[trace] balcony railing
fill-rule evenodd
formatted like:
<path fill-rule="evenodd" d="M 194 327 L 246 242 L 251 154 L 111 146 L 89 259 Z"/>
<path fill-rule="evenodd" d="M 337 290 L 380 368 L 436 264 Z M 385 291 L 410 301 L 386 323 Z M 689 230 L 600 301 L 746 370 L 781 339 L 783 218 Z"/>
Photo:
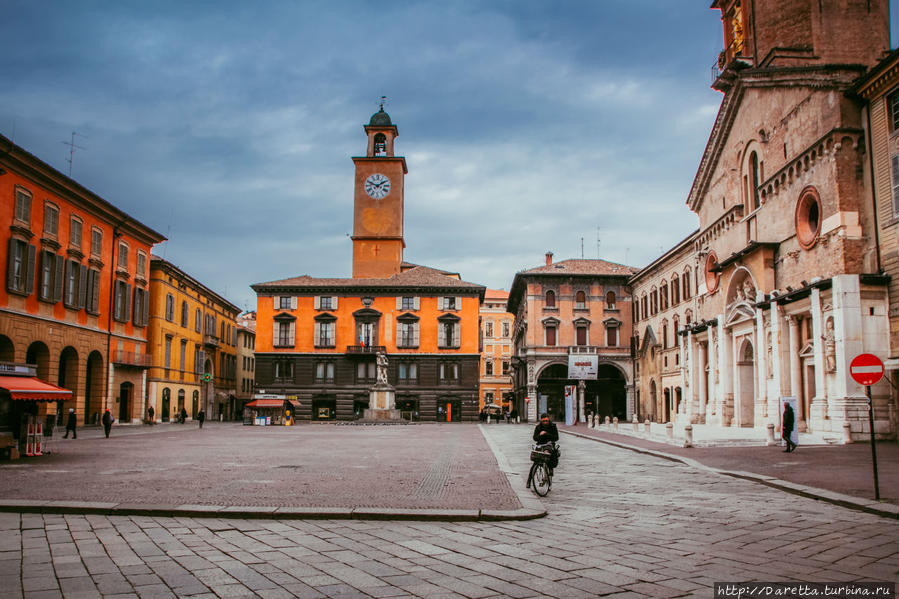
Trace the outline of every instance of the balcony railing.
<path fill-rule="evenodd" d="M 569 354 L 597 354 L 599 348 L 596 346 L 569 346 Z"/>
<path fill-rule="evenodd" d="M 113 364 L 131 366 L 142 368 L 149 368 L 151 365 L 151 356 L 148 354 L 118 350 L 113 353 L 111 360 Z"/>
<path fill-rule="evenodd" d="M 204 334 L 204 343 L 206 346 L 217 347 L 219 346 L 219 339 L 216 335 Z"/>
<path fill-rule="evenodd" d="M 359 355 L 375 355 L 379 353 L 386 353 L 386 346 L 362 345 L 349 345 L 346 349 L 346 354 Z"/>

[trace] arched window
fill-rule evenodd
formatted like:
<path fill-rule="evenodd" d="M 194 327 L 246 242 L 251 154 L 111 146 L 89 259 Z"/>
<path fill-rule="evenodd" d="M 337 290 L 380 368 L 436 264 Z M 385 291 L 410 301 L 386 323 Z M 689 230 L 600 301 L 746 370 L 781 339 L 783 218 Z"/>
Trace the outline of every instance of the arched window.
<path fill-rule="evenodd" d="M 759 194 L 760 174 L 759 161 L 756 152 L 753 151 L 750 155 L 749 164 L 749 180 L 748 193 L 751 210 L 757 210 L 760 206 L 760 198 Z"/>
<path fill-rule="evenodd" d="M 644 294 L 641 301 L 642 303 L 642 307 L 641 312 L 643 319 L 649 318 L 648 301 L 648 297 Z"/>
<path fill-rule="evenodd" d="M 664 320 L 661 325 L 661 329 L 662 343 L 663 349 L 668 349 L 668 324 L 666 320 Z"/>
<path fill-rule="evenodd" d="M 650 296 L 650 300 L 651 306 L 650 311 L 652 315 L 656 314 L 658 311 L 658 291 L 654 288 L 652 288 Z"/>
<path fill-rule="evenodd" d="M 374 156 L 386 156 L 387 152 L 387 141 L 386 136 L 382 133 L 377 133 L 374 137 L 374 145 L 373 150 Z"/>
<path fill-rule="evenodd" d="M 616 296 L 614 291 L 609 291 L 606 295 L 606 309 L 611 310 L 616 309 Z"/>
<path fill-rule="evenodd" d="M 554 290 L 547 290 L 545 294 L 545 307 L 556 307 L 556 296 Z"/>
<path fill-rule="evenodd" d="M 681 285 L 683 292 L 683 299 L 686 300 L 692 298 L 692 293 L 690 273 L 689 270 L 685 270 L 681 277 Z"/>
<path fill-rule="evenodd" d="M 575 301 L 575 309 L 586 309 L 586 295 L 584 291 L 581 290 L 576 292 Z"/>
<path fill-rule="evenodd" d="M 672 276 L 671 283 L 671 303 L 672 307 L 677 305 L 680 301 L 680 283 L 677 274 Z"/>
<path fill-rule="evenodd" d="M 667 282 L 661 284 L 660 291 L 660 307 L 664 312 L 668 307 L 668 287 Z"/>

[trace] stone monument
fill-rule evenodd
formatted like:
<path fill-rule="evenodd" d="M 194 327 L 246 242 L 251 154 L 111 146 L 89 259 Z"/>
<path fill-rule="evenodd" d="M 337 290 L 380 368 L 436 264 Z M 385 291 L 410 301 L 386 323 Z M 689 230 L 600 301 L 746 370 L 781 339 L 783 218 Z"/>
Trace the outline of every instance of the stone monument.
<path fill-rule="evenodd" d="M 401 410 L 395 409 L 395 389 L 388 383 L 387 374 L 388 359 L 384 352 L 378 354 L 376 359 L 377 373 L 376 382 L 369 392 L 369 408 L 364 411 L 363 419 L 367 421 L 402 421 Z"/>

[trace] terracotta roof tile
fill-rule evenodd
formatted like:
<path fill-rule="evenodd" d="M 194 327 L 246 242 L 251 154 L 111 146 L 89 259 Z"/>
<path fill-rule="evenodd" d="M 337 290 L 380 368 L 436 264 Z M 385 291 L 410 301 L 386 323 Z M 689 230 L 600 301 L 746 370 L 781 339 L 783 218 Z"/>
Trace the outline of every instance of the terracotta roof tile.
<path fill-rule="evenodd" d="M 572 274 L 595 275 L 621 275 L 628 276 L 636 273 L 640 269 L 599 259 L 569 259 L 523 271 L 517 274 L 527 275 L 534 274 Z"/>
<path fill-rule="evenodd" d="M 297 288 L 336 288 L 359 289 L 378 287 L 410 288 L 421 287 L 456 289 L 469 289 L 474 292 L 483 293 L 483 286 L 468 282 L 446 275 L 444 271 L 422 266 L 417 266 L 387 278 L 317 278 L 306 275 L 279 280 L 255 284 L 250 287 L 258 292 L 270 289 L 290 287 Z"/>

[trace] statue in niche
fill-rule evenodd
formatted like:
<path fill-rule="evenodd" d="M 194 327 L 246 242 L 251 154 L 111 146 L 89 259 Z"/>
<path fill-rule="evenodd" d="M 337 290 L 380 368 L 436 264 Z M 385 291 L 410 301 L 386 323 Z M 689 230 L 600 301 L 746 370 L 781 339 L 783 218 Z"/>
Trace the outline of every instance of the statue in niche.
<path fill-rule="evenodd" d="M 824 344 L 825 364 L 825 370 L 828 372 L 834 372 L 836 368 L 835 343 L 834 322 L 833 317 L 826 318 L 825 327 L 825 331 L 823 340 Z"/>
<path fill-rule="evenodd" d="M 743 284 L 737 284 L 735 291 L 735 296 L 734 301 L 739 302 L 746 300 L 744 293 Z"/>
<path fill-rule="evenodd" d="M 742 284 L 744 295 L 746 301 L 755 301 L 755 288 L 750 278 L 747 277 Z"/>
<path fill-rule="evenodd" d="M 377 367 L 377 384 L 382 385 L 388 385 L 387 374 L 388 359 L 386 354 L 382 352 L 377 355 L 376 363 Z"/>

